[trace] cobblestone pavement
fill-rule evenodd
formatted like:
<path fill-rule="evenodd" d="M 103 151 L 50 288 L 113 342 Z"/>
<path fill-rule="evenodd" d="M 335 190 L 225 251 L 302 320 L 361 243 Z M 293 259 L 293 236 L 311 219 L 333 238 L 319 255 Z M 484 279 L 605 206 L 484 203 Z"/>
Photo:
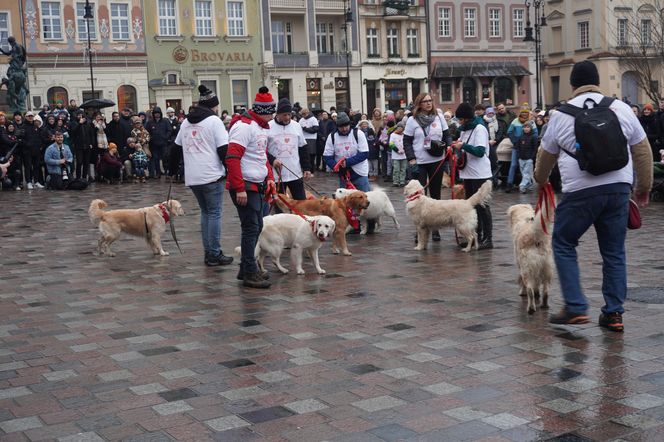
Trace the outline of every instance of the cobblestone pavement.
<path fill-rule="evenodd" d="M 177 232 L 185 254 L 181 256 L 170 238 L 164 243 L 171 256 L 154 258 L 141 240 L 126 237 L 115 244 L 116 258 L 94 257 L 97 235 L 86 216 L 91 198 L 104 198 L 111 208 L 144 206 L 163 200 L 169 187 L 163 183 L 100 185 L 83 192 L 1 192 L 0 391 L 0 440 L 121 441 L 191 440 L 332 441 L 515 441 L 662 440 L 664 421 L 664 304 L 627 302 L 625 335 L 603 331 L 594 323 L 576 327 L 551 328 L 544 310 L 529 317 L 519 296 L 505 211 L 514 202 L 534 202 L 536 196 L 497 193 L 492 204 L 496 249 L 465 254 L 456 250 L 452 230 L 442 231 L 443 240 L 421 254 L 413 249 L 413 226 L 406 216 L 400 189 L 388 188 L 403 228 L 398 232 L 389 221 L 381 234 L 348 236 L 352 257 L 333 256 L 327 243 L 320 253 L 327 276 L 313 275 L 311 261 L 305 261 L 306 276 L 272 274 L 273 286 L 269 291 L 243 289 L 234 277 L 238 267 L 208 268 L 203 265 L 197 207 L 191 193 L 180 184 L 174 191 L 188 215 L 177 220 Z M 644 212 L 644 229 L 628 234 L 630 288 L 661 287 L 659 272 L 664 269 L 659 243 L 664 205 L 656 203 Z M 596 320 L 601 304 L 601 266 L 593 234 L 586 236 L 580 247 L 584 284 L 592 301 L 592 318 Z M 227 253 L 239 244 L 238 217 L 225 194 L 222 244 Z M 316 177 L 315 184 L 328 193 L 335 188 L 331 177 Z M 561 306 L 557 281 L 552 292 L 552 310 Z"/>

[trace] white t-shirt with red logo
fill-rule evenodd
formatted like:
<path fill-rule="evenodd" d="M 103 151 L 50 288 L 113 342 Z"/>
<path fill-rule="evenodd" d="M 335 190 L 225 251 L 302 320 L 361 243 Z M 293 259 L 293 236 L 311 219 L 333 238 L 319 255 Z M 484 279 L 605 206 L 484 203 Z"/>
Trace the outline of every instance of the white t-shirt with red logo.
<path fill-rule="evenodd" d="M 302 178 L 303 172 L 301 168 L 299 154 L 299 147 L 307 145 L 301 126 L 292 119 L 288 125 L 279 124 L 274 120 L 269 121 L 268 152 L 277 159 L 281 161 L 284 166 L 281 170 L 281 177 L 284 182 L 294 181 Z"/>
<path fill-rule="evenodd" d="M 349 158 L 354 156 L 359 152 L 368 152 L 368 143 L 363 132 L 357 129 L 357 142 L 353 133 L 356 130 L 350 130 L 346 137 L 338 132 L 330 134 L 327 139 L 324 152 L 324 156 L 329 156 L 333 155 L 336 163 L 343 158 Z M 351 166 L 354 172 L 360 176 L 368 176 L 369 167 L 366 159 L 359 163 Z M 334 134 L 334 144 L 332 141 L 332 134 Z"/>
<path fill-rule="evenodd" d="M 438 113 L 432 123 L 426 128 L 422 128 L 415 117 L 409 117 L 404 131 L 404 135 L 413 136 L 413 148 L 416 158 L 417 164 L 427 164 L 436 162 L 441 160 L 444 156 L 434 157 L 427 152 L 431 145 L 431 140 L 442 140 L 444 131 L 448 130 L 448 126 L 442 114 Z"/>
<path fill-rule="evenodd" d="M 190 186 L 207 184 L 217 181 L 226 175 L 226 171 L 217 153 L 217 147 L 228 144 L 228 133 L 221 119 L 216 116 L 210 116 L 199 122 L 194 124 L 185 119 L 182 124 L 175 141 L 176 144 L 182 146 L 185 170 L 185 185 Z"/>
<path fill-rule="evenodd" d="M 231 128 L 229 136 L 229 144 L 235 143 L 245 148 L 245 151 L 241 159 L 241 171 L 243 180 L 254 183 L 263 183 L 268 176 L 267 161 L 268 129 L 264 129 L 252 120 L 250 124 L 240 121 L 234 124 Z"/>

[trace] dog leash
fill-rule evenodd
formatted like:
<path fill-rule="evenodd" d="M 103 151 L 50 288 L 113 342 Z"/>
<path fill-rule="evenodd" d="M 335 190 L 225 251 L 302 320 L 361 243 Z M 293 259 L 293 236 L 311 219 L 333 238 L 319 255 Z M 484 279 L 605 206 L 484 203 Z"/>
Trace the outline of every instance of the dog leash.
<path fill-rule="evenodd" d="M 172 237 L 182 256 L 183 252 L 181 248 L 177 239 L 176 234 L 174 223 L 174 218 L 171 212 L 171 196 L 173 176 L 170 177 L 169 189 L 167 198 L 167 202 L 166 206 L 170 220 L 170 229 Z"/>
<path fill-rule="evenodd" d="M 443 157 L 440 161 L 433 174 L 428 178 L 426 183 L 423 188 L 414 193 L 407 196 L 406 198 L 406 202 L 412 201 L 420 197 L 430 185 L 432 180 L 438 172 L 443 165 L 446 159 L 448 158 L 451 147 L 448 147 Z"/>
<path fill-rule="evenodd" d="M 312 220 L 308 220 L 295 206 L 291 204 L 279 193 L 277 193 L 277 198 L 283 202 L 286 206 L 292 213 L 297 215 L 310 224 L 313 232 L 315 233 L 315 222 L 312 218 Z M 325 240 L 321 240 L 319 237 L 319 240 L 323 241 Z M 318 235 L 315 236 L 318 238 Z"/>
<path fill-rule="evenodd" d="M 548 221 L 550 218 L 549 212 L 550 208 L 554 211 L 556 206 L 555 199 L 555 194 L 552 186 L 550 182 L 547 182 L 539 191 L 538 199 L 535 211 L 535 214 L 539 213 L 542 210 L 542 206 L 544 206 L 545 214 Z M 542 229 L 546 235 L 548 233 L 544 217 L 541 217 L 541 223 Z"/>
<path fill-rule="evenodd" d="M 300 177 L 284 164 L 282 162 L 282 167 L 284 168 L 296 177 L 296 179 L 302 179 L 303 184 L 311 190 L 317 195 L 322 198 L 324 195 L 316 190 L 314 187 L 306 182 L 303 177 Z"/>

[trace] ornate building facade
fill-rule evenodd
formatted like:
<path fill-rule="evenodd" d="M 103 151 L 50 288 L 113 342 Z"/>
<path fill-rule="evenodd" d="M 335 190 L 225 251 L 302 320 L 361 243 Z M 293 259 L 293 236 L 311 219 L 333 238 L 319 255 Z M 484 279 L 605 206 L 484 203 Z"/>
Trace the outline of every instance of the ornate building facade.
<path fill-rule="evenodd" d="M 90 2 L 93 18 L 86 24 L 85 13 L 85 1 L 75 0 L 19 0 L 22 9 L 25 44 L 28 55 L 28 66 L 30 87 L 31 107 L 36 109 L 47 103 L 53 105 L 61 100 L 65 105 L 73 98 L 79 103 L 90 98 L 107 98 L 116 102 L 115 110 L 127 106 L 138 110 L 147 109 L 148 105 L 145 36 L 141 0 L 98 0 Z M 92 90 L 88 57 L 88 25 L 89 29 L 93 68 L 94 96 Z"/>

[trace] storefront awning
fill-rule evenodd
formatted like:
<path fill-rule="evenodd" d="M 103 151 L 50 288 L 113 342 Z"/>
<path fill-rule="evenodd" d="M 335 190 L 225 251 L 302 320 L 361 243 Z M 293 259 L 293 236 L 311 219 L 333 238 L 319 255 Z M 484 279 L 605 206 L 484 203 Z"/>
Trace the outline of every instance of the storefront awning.
<path fill-rule="evenodd" d="M 474 61 L 456 61 L 452 62 L 436 62 L 431 78 L 449 78 L 472 77 L 488 77 L 511 76 L 528 76 L 533 74 L 516 61 L 492 61 L 488 62 Z"/>

